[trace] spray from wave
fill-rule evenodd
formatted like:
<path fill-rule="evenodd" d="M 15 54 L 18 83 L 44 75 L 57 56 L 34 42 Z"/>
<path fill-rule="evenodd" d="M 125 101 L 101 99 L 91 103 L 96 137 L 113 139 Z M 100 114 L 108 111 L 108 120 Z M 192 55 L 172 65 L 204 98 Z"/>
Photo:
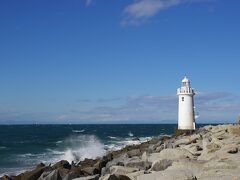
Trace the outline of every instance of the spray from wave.
<path fill-rule="evenodd" d="M 131 137 L 133 137 L 134 136 L 132 132 L 130 132 L 127 134 Z"/>
<path fill-rule="evenodd" d="M 82 133 L 86 131 L 83 129 L 81 130 L 72 130 L 73 133 Z"/>
<path fill-rule="evenodd" d="M 66 160 L 71 163 L 72 161 L 77 162 L 86 158 L 90 158 L 93 159 L 104 155 L 106 152 L 104 145 L 96 136 L 92 135 L 79 135 L 77 136 L 72 136 L 64 140 L 62 144 L 61 145 L 62 147 L 56 150 L 50 150 L 52 153 L 56 155 L 54 158 L 55 161 L 64 160 Z"/>

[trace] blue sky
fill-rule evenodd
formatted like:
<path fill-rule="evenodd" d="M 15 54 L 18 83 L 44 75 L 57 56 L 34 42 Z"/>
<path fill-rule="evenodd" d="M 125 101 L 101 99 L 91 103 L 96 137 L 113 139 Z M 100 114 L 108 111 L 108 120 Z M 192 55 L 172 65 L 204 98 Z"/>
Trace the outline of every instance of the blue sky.
<path fill-rule="evenodd" d="M 176 90 L 180 85 L 181 80 L 185 74 L 190 78 L 192 85 L 198 93 L 196 97 L 196 106 L 200 114 L 198 123 L 213 122 L 234 122 L 240 113 L 240 69 L 240 21 L 240 2 L 236 0 L 129 0 L 122 1 L 114 0 L 34 0 L 10 0 L 1 0 L 0 8 L 0 123 L 143 123 L 172 123 L 177 122 L 177 101 Z"/>

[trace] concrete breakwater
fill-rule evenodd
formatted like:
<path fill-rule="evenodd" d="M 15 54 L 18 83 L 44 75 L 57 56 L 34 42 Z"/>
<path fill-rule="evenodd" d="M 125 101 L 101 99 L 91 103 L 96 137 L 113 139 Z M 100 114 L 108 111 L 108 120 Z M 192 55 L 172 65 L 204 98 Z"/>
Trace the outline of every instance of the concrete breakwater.
<path fill-rule="evenodd" d="M 36 168 L 31 171 L 27 171 L 16 176 L 5 176 L 0 179 L 27 180 L 70 180 L 72 179 L 79 180 L 144 180 L 159 179 L 168 180 L 172 179 L 185 180 L 199 179 L 204 180 L 211 179 L 240 179 L 240 155 L 239 151 L 240 145 L 240 125 L 228 125 L 206 126 L 199 129 L 192 134 L 188 135 L 187 134 L 177 135 L 171 137 L 167 136 L 156 137 L 149 141 L 138 145 L 131 145 L 117 151 L 110 152 L 104 156 L 96 159 L 86 159 L 77 163 L 72 162 L 71 164 L 68 162 L 63 160 L 53 165 L 38 164 Z"/>

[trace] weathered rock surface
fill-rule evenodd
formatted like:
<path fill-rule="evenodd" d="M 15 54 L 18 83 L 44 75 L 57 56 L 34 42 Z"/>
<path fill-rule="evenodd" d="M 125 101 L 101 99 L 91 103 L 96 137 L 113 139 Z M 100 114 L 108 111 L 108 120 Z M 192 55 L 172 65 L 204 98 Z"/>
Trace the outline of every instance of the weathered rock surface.
<path fill-rule="evenodd" d="M 72 179 L 75 180 L 98 180 L 99 179 L 99 175 L 92 175 L 94 176 L 89 176 Z"/>
<path fill-rule="evenodd" d="M 140 175 L 138 178 L 138 180 L 169 180 L 195 180 L 196 178 L 190 171 L 184 170 L 167 170 L 163 171 L 153 172 L 149 174 Z"/>

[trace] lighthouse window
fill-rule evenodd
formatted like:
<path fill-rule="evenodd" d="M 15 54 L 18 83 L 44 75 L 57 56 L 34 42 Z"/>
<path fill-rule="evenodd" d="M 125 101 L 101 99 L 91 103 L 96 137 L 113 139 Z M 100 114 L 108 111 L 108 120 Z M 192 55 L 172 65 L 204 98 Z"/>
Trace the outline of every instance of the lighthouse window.
<path fill-rule="evenodd" d="M 184 97 L 182 97 L 182 101 L 184 101 Z"/>

